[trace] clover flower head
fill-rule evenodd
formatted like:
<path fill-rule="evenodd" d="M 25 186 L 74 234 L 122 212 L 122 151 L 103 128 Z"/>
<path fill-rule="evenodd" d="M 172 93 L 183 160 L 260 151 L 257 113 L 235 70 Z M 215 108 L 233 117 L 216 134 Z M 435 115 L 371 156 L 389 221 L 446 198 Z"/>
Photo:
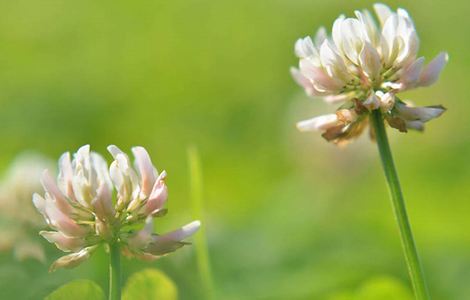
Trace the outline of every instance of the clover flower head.
<path fill-rule="evenodd" d="M 397 93 L 415 88 L 428 86 L 436 82 L 448 59 L 448 54 L 443 51 L 425 66 L 423 57 L 418 57 L 419 39 L 412 20 L 406 10 L 400 8 L 395 12 L 383 4 L 374 4 L 378 22 L 373 17 L 369 10 L 355 11 L 355 18 L 347 18 L 342 15 L 334 22 L 331 36 L 327 35 L 325 28 L 320 28 L 314 39 L 307 37 L 299 39 L 295 44 L 295 52 L 299 59 L 299 68 L 291 68 L 291 72 L 297 83 L 301 85 L 309 96 L 322 98 L 328 103 L 344 103 L 335 113 L 299 122 L 297 126 L 301 131 L 317 130 L 323 132 L 323 138 L 336 143 L 344 143 L 360 134 L 367 125 L 368 115 L 372 110 L 380 109 L 389 125 L 405 133 L 408 129 L 423 130 L 424 123 L 441 115 L 446 110 L 441 106 L 416 107 L 397 98 Z"/>
<path fill-rule="evenodd" d="M 41 184 L 39 178 L 43 170 L 51 165 L 50 161 L 41 155 L 34 153 L 22 153 L 16 157 L 6 172 L 0 183 L 0 249 L 4 250 L 8 250 L 12 249 L 15 257 L 20 260 L 28 258 L 33 258 L 42 261 L 46 260 L 44 250 L 41 244 L 37 239 L 37 231 L 44 226 L 44 221 L 37 213 L 31 202 L 31 198 L 34 193 L 41 191 Z"/>
<path fill-rule="evenodd" d="M 63 154 L 59 160 L 59 173 L 56 182 L 46 170 L 41 178 L 45 193 L 43 197 L 36 193 L 32 198 L 37 209 L 43 216 L 52 231 L 40 231 L 43 237 L 63 251 L 72 253 L 58 259 L 51 267 L 51 271 L 61 267 L 73 267 L 86 260 L 101 243 L 119 243 L 123 253 L 128 256 L 146 259 L 155 259 L 174 251 L 188 243 L 182 241 L 196 232 L 200 225 L 200 221 L 195 221 L 175 231 L 163 235 L 153 234 L 153 219 L 164 216 L 167 211 L 164 207 L 168 194 L 165 182 L 167 172 L 158 173 L 144 147 L 131 148 L 135 158 L 135 165 L 132 164 L 128 156 L 114 145 L 107 147 L 114 159 L 109 168 L 105 160 L 101 155 L 90 151 L 90 147 L 87 145 L 80 148 L 72 158 L 68 152 Z M 137 226 L 144 227 L 137 231 L 132 230 Z"/>

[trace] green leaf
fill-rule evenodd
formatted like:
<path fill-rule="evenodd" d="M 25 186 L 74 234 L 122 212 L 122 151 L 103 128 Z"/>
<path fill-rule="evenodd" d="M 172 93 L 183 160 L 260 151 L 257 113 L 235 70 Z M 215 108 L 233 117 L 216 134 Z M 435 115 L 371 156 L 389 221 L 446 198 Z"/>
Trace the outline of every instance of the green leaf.
<path fill-rule="evenodd" d="M 376 299 L 385 300 L 412 300 L 413 297 L 409 289 L 401 282 L 393 278 L 389 277 L 379 277 L 371 280 L 367 282 L 357 291 L 356 295 L 356 299 L 367 300 L 378 300 Z"/>
<path fill-rule="evenodd" d="M 85 299 L 90 300 L 104 300 L 105 296 L 101 288 L 97 284 L 92 281 L 88 280 L 76 280 L 65 284 L 60 287 L 47 296 L 44 300 L 81 300 Z"/>
<path fill-rule="evenodd" d="M 142 300 L 152 300 L 156 299 L 161 300 L 174 300 L 178 299 L 178 293 L 177 288 L 173 281 L 163 273 L 154 269 L 147 269 L 133 274 L 128 280 L 123 292 L 123 300 L 133 300 L 137 299 Z"/>

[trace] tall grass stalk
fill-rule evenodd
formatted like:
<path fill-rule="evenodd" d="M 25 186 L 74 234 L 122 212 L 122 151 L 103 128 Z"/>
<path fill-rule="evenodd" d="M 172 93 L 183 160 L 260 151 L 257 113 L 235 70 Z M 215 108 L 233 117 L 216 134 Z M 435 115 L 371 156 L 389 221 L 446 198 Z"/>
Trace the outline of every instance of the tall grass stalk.
<path fill-rule="evenodd" d="M 191 201 L 193 218 L 196 219 L 201 220 L 202 225 L 199 231 L 195 236 L 195 246 L 197 258 L 197 263 L 201 280 L 203 284 L 205 295 L 205 299 L 211 300 L 215 299 L 215 292 L 209 257 L 207 242 L 206 232 L 205 228 L 207 223 L 205 222 L 204 213 L 203 180 L 202 170 L 200 157 L 196 147 L 193 146 L 188 148 L 189 177 L 190 183 L 190 197 Z"/>

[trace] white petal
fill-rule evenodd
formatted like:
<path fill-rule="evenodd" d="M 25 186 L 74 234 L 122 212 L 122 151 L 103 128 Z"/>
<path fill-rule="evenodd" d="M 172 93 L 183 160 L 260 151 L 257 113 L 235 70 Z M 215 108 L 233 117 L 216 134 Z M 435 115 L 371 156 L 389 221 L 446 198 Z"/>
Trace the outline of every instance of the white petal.
<path fill-rule="evenodd" d="M 389 57 L 385 57 L 385 58 L 387 62 L 391 61 L 394 57 L 393 53 L 399 54 L 398 53 L 398 42 L 396 41 L 397 37 L 398 17 L 397 15 L 393 15 L 389 18 L 388 18 L 383 27 L 382 31 L 382 35 L 385 40 L 386 41 L 389 52 Z"/>
<path fill-rule="evenodd" d="M 406 120 L 411 121 L 417 121 L 426 122 L 430 120 L 438 117 L 445 112 L 445 108 L 440 106 L 418 107 L 413 107 L 403 104 L 397 104 L 396 107 L 400 117 Z"/>
<path fill-rule="evenodd" d="M 96 189 L 103 184 L 107 184 L 110 188 L 112 186 L 111 181 L 109 176 L 108 167 L 106 160 L 100 155 L 98 153 L 92 152 L 90 155 L 91 160 L 92 164 L 92 171 L 96 177 L 93 181 L 93 185 L 94 189 Z"/>
<path fill-rule="evenodd" d="M 308 37 L 298 39 L 295 44 L 295 52 L 297 56 L 297 57 L 302 58 L 311 57 L 309 56 L 317 55 L 317 52 L 311 38 L 307 36 Z"/>
<path fill-rule="evenodd" d="M 301 131 L 321 131 L 326 130 L 337 125 L 339 120 L 336 114 L 327 114 L 329 115 L 324 115 L 312 118 L 312 119 L 305 120 L 297 123 L 297 128 Z"/>
<path fill-rule="evenodd" d="M 343 41 L 342 30 L 342 24 L 345 18 L 344 15 L 342 15 L 338 17 L 333 24 L 332 33 L 332 37 L 334 42 L 337 49 L 341 50 L 342 48 Z"/>
<path fill-rule="evenodd" d="M 356 66 L 359 62 L 359 54 L 362 48 L 365 41 L 365 29 L 362 24 L 356 19 L 351 18 L 347 18 L 342 22 L 341 27 L 342 42 L 341 49 L 344 53 Z"/>
<path fill-rule="evenodd" d="M 311 83 L 311 81 L 301 74 L 301 72 L 296 68 L 291 66 L 290 71 L 292 76 L 296 82 L 298 84 L 302 87 L 303 87 L 307 95 L 311 96 L 316 95 L 318 93 Z"/>
<path fill-rule="evenodd" d="M 348 71 L 346 66 L 342 57 L 332 49 L 332 46 L 328 40 L 325 40 L 320 47 L 320 59 L 323 66 L 325 66 L 329 76 L 334 77 L 341 79 L 342 83 L 349 81 L 352 77 Z"/>
<path fill-rule="evenodd" d="M 327 32 L 325 28 L 326 27 L 320 27 L 317 31 L 315 37 L 315 44 L 318 48 L 327 38 Z"/>
<path fill-rule="evenodd" d="M 59 166 L 58 185 L 62 192 L 66 195 L 71 199 L 73 199 L 74 198 L 72 182 L 73 176 L 73 172 L 70 154 L 69 152 L 65 152 L 59 159 Z"/>
<path fill-rule="evenodd" d="M 115 160 L 117 158 L 115 157 L 119 154 L 125 154 L 124 152 L 120 150 L 117 146 L 113 145 L 109 145 L 107 148 L 108 152 L 112 155 Z"/>
<path fill-rule="evenodd" d="M 369 79 L 374 80 L 378 78 L 382 67 L 380 58 L 378 52 L 367 42 L 366 42 L 361 52 L 359 60 L 360 60 L 360 64 L 362 68 L 366 74 Z"/>
<path fill-rule="evenodd" d="M 372 44 L 373 46 L 377 46 L 377 45 L 379 41 L 379 32 L 376 24 L 372 16 L 369 11 L 365 10 L 363 12 L 357 11 L 355 11 L 356 16 L 361 23 L 363 24 L 363 28 L 365 29 L 365 38 L 366 36 L 368 42 Z"/>
<path fill-rule="evenodd" d="M 34 192 L 32 200 L 34 205 L 38 211 L 46 220 L 47 222 L 48 218 L 45 212 L 45 208 L 46 202 L 44 198 L 38 194 Z"/>
<path fill-rule="evenodd" d="M 386 21 L 393 13 L 390 8 L 386 5 L 381 3 L 376 3 L 378 4 L 374 4 L 374 8 L 377 15 L 382 26 L 384 25 Z"/>

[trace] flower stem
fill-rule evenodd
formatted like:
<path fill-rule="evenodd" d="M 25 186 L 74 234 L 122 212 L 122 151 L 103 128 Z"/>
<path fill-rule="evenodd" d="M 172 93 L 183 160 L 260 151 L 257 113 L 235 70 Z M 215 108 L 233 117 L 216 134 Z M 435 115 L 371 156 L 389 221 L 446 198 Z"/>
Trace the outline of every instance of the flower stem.
<path fill-rule="evenodd" d="M 406 210 L 405 203 L 401 189 L 397 172 L 394 163 L 384 124 L 380 110 L 374 110 L 370 118 L 371 124 L 374 129 L 383 168 L 391 197 L 393 209 L 400 233 L 401 241 L 405 256 L 409 274 L 410 275 L 416 299 L 421 300 L 426 300 L 430 299 L 425 280 L 423 271 L 420 262 Z"/>
<path fill-rule="evenodd" d="M 109 276 L 110 274 L 109 283 L 109 300 L 121 300 L 121 281 L 120 283 L 121 276 L 120 253 L 120 246 L 118 242 L 114 242 L 109 244 L 110 251 L 110 255 Z"/>

